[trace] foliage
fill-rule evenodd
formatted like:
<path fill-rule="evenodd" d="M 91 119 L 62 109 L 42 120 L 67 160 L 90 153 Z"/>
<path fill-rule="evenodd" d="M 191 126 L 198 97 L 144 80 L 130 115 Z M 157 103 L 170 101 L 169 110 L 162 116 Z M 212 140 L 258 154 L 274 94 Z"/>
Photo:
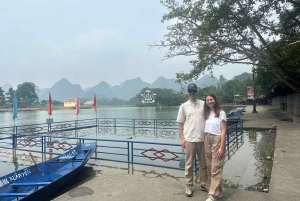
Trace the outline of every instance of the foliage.
<path fill-rule="evenodd" d="M 126 101 L 115 97 L 111 99 L 111 100 L 107 98 L 105 98 L 97 99 L 97 105 L 108 105 L 119 106 L 124 105 L 128 102 Z"/>
<path fill-rule="evenodd" d="M 176 91 L 172 89 L 160 88 L 150 88 L 146 87 L 141 90 L 140 94 L 142 94 L 144 91 L 149 90 L 156 94 L 156 103 L 161 104 L 159 105 L 169 106 L 180 105 L 180 103 L 182 103 L 186 101 L 186 95 L 181 92 L 176 92 Z M 141 98 L 140 101 L 141 103 Z"/>
<path fill-rule="evenodd" d="M 13 88 L 9 88 L 8 92 L 6 92 L 5 96 L 6 94 L 6 102 L 10 103 L 14 103 L 13 102 L 14 91 Z"/>
<path fill-rule="evenodd" d="M 1 86 L 0 88 L 0 107 L 2 107 L 2 106 L 5 102 L 4 89 L 3 91 Z"/>
<path fill-rule="evenodd" d="M 36 100 L 38 100 L 38 97 L 36 91 L 38 88 L 34 83 L 30 82 L 25 82 L 23 83 L 18 85 L 16 91 L 17 95 L 19 100 L 24 102 L 28 102 Z"/>
<path fill-rule="evenodd" d="M 164 59 L 169 59 L 178 56 L 194 56 L 190 62 L 193 68 L 189 73 L 180 72 L 176 74 L 177 82 L 186 82 L 190 80 L 197 80 L 199 75 L 207 71 L 213 74 L 213 67 L 230 63 L 243 64 L 249 64 L 273 73 L 274 76 L 296 91 L 300 91 L 299 70 L 299 43 L 294 47 L 288 44 L 299 40 L 300 14 L 299 2 L 290 0 L 285 1 L 277 0 L 273 1 L 265 0 L 244 1 L 240 0 L 185 0 L 181 1 L 173 0 L 161 0 L 161 4 L 167 8 L 169 12 L 163 16 L 162 22 L 170 20 L 177 23 L 168 26 L 168 32 L 161 41 L 155 43 L 149 47 L 167 48 L 168 50 Z"/>

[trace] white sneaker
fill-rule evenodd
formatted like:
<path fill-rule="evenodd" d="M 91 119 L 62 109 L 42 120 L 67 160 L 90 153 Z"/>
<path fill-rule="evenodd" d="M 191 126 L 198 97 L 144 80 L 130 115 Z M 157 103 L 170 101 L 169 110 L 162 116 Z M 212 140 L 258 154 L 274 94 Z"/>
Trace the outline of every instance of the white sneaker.
<path fill-rule="evenodd" d="M 192 197 L 193 196 L 192 185 L 190 184 L 186 184 L 186 188 L 185 195 L 187 197 Z"/>
<path fill-rule="evenodd" d="M 206 201 L 216 201 L 217 199 L 218 198 L 212 195 L 209 195 Z"/>

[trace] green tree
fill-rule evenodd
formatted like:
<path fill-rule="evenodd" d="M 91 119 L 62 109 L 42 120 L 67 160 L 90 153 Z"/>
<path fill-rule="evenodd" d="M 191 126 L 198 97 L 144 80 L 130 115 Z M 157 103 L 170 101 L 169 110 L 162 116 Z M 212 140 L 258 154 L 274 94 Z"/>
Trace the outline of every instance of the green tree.
<path fill-rule="evenodd" d="M 6 92 L 5 96 L 6 94 L 5 98 L 6 96 L 6 101 L 9 103 L 13 103 L 13 97 L 14 99 L 13 95 L 14 97 L 14 92 L 13 88 L 9 88 L 8 92 Z"/>
<path fill-rule="evenodd" d="M 27 103 L 31 101 L 38 100 L 38 97 L 36 91 L 38 88 L 34 83 L 30 82 L 25 82 L 17 86 L 16 92 L 19 100 L 23 102 L 27 102 Z"/>
<path fill-rule="evenodd" d="M 168 26 L 168 32 L 160 42 L 155 42 L 150 47 L 168 48 L 164 59 L 169 59 L 174 57 L 183 55 L 197 57 L 189 62 L 194 68 L 188 73 L 180 72 L 176 74 L 177 82 L 186 82 L 193 79 L 197 80 L 202 73 L 207 71 L 213 74 L 213 67 L 232 63 L 253 65 L 257 67 L 263 67 L 272 72 L 277 78 L 296 91 L 300 92 L 300 82 L 295 75 L 295 69 L 299 71 L 299 66 L 295 65 L 291 67 L 287 60 L 284 60 L 282 55 L 278 55 L 277 49 L 270 44 L 278 45 L 285 48 L 290 42 L 299 41 L 300 37 L 298 34 L 300 25 L 299 20 L 300 13 L 299 2 L 290 0 L 285 1 L 277 0 L 274 1 L 266 0 L 243 1 L 239 0 L 218 0 L 214 1 L 206 0 L 186 0 L 182 1 L 170 0 L 161 0 L 162 5 L 168 8 L 169 12 L 163 16 L 162 21 L 172 20 L 176 20 L 175 24 Z M 290 54 L 295 56 L 300 54 Z M 284 50 L 279 52 L 283 54 Z"/>
<path fill-rule="evenodd" d="M 0 107 L 2 107 L 2 106 L 5 102 L 4 89 L 3 91 L 1 86 L 0 88 Z"/>

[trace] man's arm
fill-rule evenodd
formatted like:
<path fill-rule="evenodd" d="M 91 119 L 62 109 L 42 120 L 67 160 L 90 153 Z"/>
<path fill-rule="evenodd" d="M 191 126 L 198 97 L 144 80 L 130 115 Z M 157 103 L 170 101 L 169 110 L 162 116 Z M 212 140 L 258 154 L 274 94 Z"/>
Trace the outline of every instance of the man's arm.
<path fill-rule="evenodd" d="M 186 142 L 183 135 L 184 124 L 183 123 L 179 123 L 179 133 L 181 141 L 181 144 L 184 149 L 186 148 Z"/>

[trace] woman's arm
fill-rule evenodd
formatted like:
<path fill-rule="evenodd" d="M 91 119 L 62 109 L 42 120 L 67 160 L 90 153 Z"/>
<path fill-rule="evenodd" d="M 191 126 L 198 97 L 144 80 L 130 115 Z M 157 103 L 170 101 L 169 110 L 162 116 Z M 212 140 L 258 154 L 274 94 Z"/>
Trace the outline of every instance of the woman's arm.
<path fill-rule="evenodd" d="M 227 127 L 226 122 L 225 120 L 222 120 L 220 124 L 221 124 L 221 138 L 220 147 L 218 151 L 217 152 L 217 157 L 221 159 L 223 157 L 224 157 L 225 150 L 226 134 Z"/>

